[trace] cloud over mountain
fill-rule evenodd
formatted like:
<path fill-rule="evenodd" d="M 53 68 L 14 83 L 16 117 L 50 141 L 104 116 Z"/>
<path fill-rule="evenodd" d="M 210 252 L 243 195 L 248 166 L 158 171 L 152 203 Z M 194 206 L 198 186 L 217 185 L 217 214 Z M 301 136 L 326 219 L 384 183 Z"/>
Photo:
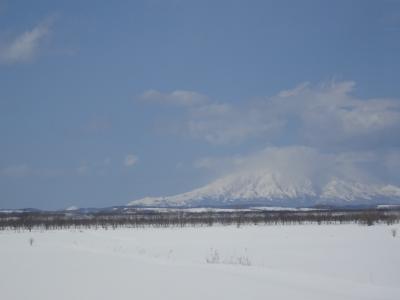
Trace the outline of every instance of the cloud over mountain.
<path fill-rule="evenodd" d="M 259 178 L 257 174 L 267 174 L 260 177 L 268 181 L 267 186 L 277 184 L 287 188 L 299 186 L 310 192 L 307 196 L 314 195 L 321 197 L 341 194 L 343 198 L 364 197 L 361 191 L 369 186 L 374 187 L 366 197 L 372 197 L 392 188 L 380 190 L 387 184 L 400 185 L 400 179 L 395 170 L 400 164 L 399 148 L 400 144 L 400 100 L 383 98 L 363 99 L 354 95 L 355 83 L 351 81 L 341 82 L 332 81 L 315 85 L 302 83 L 292 89 L 281 91 L 275 96 L 259 98 L 239 104 L 226 103 L 210 100 L 183 107 L 184 117 L 179 120 L 181 127 L 190 137 L 203 140 L 216 146 L 232 147 L 239 149 L 235 155 L 206 156 L 198 159 L 193 164 L 194 168 L 204 169 L 213 178 L 217 180 L 200 190 L 212 198 L 225 197 L 224 193 L 226 178 L 234 178 L 232 182 L 237 182 L 236 178 Z M 253 140 L 257 146 L 253 151 L 241 152 L 240 145 Z M 263 191 L 265 195 L 270 195 L 270 191 Z"/>

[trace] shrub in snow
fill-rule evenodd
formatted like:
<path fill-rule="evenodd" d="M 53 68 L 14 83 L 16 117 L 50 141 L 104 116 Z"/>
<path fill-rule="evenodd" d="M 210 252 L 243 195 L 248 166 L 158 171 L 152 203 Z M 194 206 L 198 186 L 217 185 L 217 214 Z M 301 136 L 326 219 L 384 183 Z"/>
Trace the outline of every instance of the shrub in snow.
<path fill-rule="evenodd" d="M 210 250 L 211 250 L 209 254 L 206 258 L 206 262 L 212 264 L 227 264 L 234 265 L 251 266 L 251 262 L 247 255 L 237 256 L 232 256 L 228 259 L 222 259 L 219 253 L 216 249 L 211 248 Z"/>
<path fill-rule="evenodd" d="M 241 257 L 237 257 L 236 261 L 237 262 L 233 264 L 237 264 L 246 266 L 250 266 L 251 264 L 251 263 L 248 257 L 246 256 L 239 256 Z"/>
<path fill-rule="evenodd" d="M 215 249 L 211 248 L 210 250 L 211 250 L 210 254 L 206 257 L 206 261 L 207 263 L 216 264 L 220 262 L 220 259 L 218 251 Z"/>

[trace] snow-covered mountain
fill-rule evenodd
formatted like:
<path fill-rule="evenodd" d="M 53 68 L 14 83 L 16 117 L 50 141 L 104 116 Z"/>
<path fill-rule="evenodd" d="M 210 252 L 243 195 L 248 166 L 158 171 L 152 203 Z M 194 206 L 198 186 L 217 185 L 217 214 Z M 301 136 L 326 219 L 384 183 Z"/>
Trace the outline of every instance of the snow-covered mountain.
<path fill-rule="evenodd" d="M 71 206 L 67 208 L 66 207 L 65 211 L 77 211 L 80 209 L 76 206 Z"/>
<path fill-rule="evenodd" d="M 317 185 L 307 178 L 296 178 L 266 171 L 240 172 L 219 179 L 207 185 L 189 192 L 167 197 L 149 197 L 132 201 L 127 205 L 134 206 L 172 207 L 227 206 L 252 206 L 256 205 L 273 206 L 299 207 L 319 205 L 367 205 L 400 203 L 400 187 L 391 185 L 365 184 L 359 182 L 333 178 L 321 185 Z"/>

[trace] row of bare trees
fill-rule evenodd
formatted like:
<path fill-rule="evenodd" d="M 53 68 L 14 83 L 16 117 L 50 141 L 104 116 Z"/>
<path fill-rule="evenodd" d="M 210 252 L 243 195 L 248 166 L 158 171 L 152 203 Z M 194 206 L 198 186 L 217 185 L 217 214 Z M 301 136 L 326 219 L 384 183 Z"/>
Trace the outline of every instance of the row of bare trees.
<path fill-rule="evenodd" d="M 306 224 L 310 223 L 323 224 L 340 224 L 353 223 L 371 225 L 378 223 L 392 224 L 400 222 L 400 211 L 368 210 L 354 210 L 350 211 L 342 210 L 316 211 L 229 211 L 207 211 L 203 212 L 175 211 L 160 212 L 156 211 L 142 211 L 138 210 L 127 214 L 121 213 L 108 213 L 74 214 L 34 212 L 26 213 L 4 214 L 0 214 L 0 230 L 11 229 L 17 230 L 21 229 L 26 230 L 39 229 L 92 228 L 114 229 L 121 227 L 174 227 L 197 226 L 211 226 L 215 224 L 240 226 L 251 224 L 279 225 L 292 224 Z"/>

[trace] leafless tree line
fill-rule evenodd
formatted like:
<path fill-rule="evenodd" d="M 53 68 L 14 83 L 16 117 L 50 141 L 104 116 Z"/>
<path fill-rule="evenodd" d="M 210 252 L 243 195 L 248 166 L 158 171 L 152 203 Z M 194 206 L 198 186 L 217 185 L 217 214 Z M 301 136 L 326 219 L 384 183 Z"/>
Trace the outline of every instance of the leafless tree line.
<path fill-rule="evenodd" d="M 121 227 L 175 227 L 198 226 L 211 226 L 215 224 L 240 226 L 252 224 L 256 225 L 317 224 L 342 224 L 353 223 L 367 225 L 373 225 L 377 223 L 383 223 L 389 225 L 400 222 L 400 211 L 396 210 L 374 210 L 350 210 L 308 211 L 214 211 L 195 212 L 183 211 L 168 211 L 166 212 L 137 210 L 126 213 L 101 213 L 77 214 L 37 212 L 6 214 L 0 214 L 0 230 L 10 229 L 19 230 L 45 229 L 43 230 L 76 228 L 115 229 Z"/>

